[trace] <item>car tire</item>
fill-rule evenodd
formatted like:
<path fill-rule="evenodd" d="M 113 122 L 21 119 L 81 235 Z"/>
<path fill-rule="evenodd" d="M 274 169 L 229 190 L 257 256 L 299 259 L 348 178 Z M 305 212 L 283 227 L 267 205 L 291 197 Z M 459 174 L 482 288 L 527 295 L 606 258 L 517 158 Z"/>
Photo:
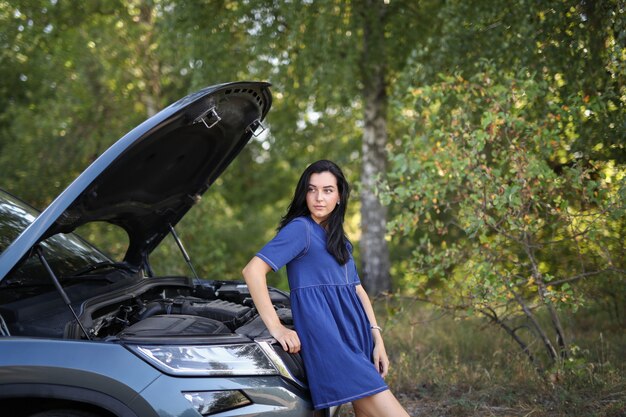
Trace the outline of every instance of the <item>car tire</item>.
<path fill-rule="evenodd" d="M 29 416 L 30 417 L 99 417 L 98 415 L 88 411 L 72 409 L 56 409 L 54 410 L 49 410 L 38 412 Z"/>

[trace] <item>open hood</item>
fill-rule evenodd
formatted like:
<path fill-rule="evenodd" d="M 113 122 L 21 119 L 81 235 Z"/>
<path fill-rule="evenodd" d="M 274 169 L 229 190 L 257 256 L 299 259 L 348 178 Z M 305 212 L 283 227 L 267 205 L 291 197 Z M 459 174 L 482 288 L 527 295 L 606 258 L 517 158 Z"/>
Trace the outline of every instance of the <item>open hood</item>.
<path fill-rule="evenodd" d="M 268 83 L 252 82 L 235 82 L 208 87 L 176 102 L 136 127 L 111 146 L 62 192 L 0 256 L 0 280 L 39 242 L 57 233 L 68 233 L 88 222 L 103 221 L 118 225 L 125 229 L 129 237 L 129 246 L 124 261 L 139 268 L 146 257 L 195 203 L 237 155 L 259 128 L 271 105 L 271 96 Z"/>

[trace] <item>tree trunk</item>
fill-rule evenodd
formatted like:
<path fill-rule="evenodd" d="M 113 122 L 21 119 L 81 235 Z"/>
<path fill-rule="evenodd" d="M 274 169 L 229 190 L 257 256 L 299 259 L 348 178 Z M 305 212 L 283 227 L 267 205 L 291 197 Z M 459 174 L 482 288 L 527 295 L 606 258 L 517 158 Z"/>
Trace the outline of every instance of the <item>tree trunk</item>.
<path fill-rule="evenodd" d="M 523 242 L 524 244 L 524 248 L 531 263 L 532 275 L 537 286 L 539 295 L 542 302 L 548 309 L 555 333 L 556 333 L 557 341 L 559 348 L 559 357 L 563 359 L 567 357 L 567 345 L 565 339 L 564 331 L 557 313 L 551 300 L 546 295 L 546 285 L 544 281 L 543 276 L 539 270 L 539 266 L 534 253 L 531 242 L 528 236 L 524 234 Z M 549 353 L 552 354 L 555 349 L 551 347 Z M 558 356 L 553 359 L 557 360 Z"/>
<path fill-rule="evenodd" d="M 148 117 L 154 116 L 162 107 L 162 103 L 160 103 L 162 74 L 160 62 L 153 51 L 153 43 L 155 42 L 154 19 L 156 13 L 154 5 L 143 4 L 139 16 L 139 24 L 147 28 L 137 44 L 136 50 L 137 56 L 143 72 L 146 83 L 145 91 L 141 95 L 141 99 L 146 108 L 146 113 Z"/>
<path fill-rule="evenodd" d="M 385 238 L 386 234 L 387 209 L 380 202 L 375 193 L 376 176 L 386 171 L 386 157 L 385 148 L 387 140 L 386 123 L 387 100 L 386 87 L 386 76 L 384 55 L 383 10 L 378 1 L 366 1 L 368 12 L 363 14 L 363 31 L 364 37 L 362 61 L 363 81 L 364 125 L 362 148 L 362 165 L 360 198 L 361 202 L 361 224 L 362 234 L 360 244 L 361 272 L 363 285 L 371 295 L 375 296 L 391 289 L 390 274 L 389 276 L 390 263 L 387 243 Z"/>

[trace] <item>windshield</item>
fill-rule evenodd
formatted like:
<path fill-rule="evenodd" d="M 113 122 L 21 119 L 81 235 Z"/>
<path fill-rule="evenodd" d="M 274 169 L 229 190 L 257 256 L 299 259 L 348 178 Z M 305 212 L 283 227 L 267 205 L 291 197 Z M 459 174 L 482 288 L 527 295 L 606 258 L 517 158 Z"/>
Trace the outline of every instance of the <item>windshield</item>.
<path fill-rule="evenodd" d="M 110 262 L 109 258 L 75 234 L 57 234 L 42 242 L 43 251 L 48 262 L 57 276 L 61 277 L 70 275 L 95 263 L 104 262 Z M 38 215 L 37 211 L 13 196 L 0 190 L 0 253 L 6 249 L 10 244 Z M 50 278 L 40 261 L 36 256 L 31 255 L 28 259 L 15 269 L 2 281 L 2 285 L 7 285 L 18 282 L 22 284 L 38 284 L 44 282 L 50 282 Z"/>

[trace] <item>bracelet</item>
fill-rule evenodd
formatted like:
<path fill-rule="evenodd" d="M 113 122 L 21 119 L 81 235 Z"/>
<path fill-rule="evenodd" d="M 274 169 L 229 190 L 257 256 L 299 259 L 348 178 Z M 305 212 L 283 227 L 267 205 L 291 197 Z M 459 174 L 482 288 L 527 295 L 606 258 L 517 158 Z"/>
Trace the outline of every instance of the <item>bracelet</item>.
<path fill-rule="evenodd" d="M 383 330 L 380 326 L 372 325 L 369 327 L 373 330 L 375 329 L 379 330 L 382 334 Z"/>

